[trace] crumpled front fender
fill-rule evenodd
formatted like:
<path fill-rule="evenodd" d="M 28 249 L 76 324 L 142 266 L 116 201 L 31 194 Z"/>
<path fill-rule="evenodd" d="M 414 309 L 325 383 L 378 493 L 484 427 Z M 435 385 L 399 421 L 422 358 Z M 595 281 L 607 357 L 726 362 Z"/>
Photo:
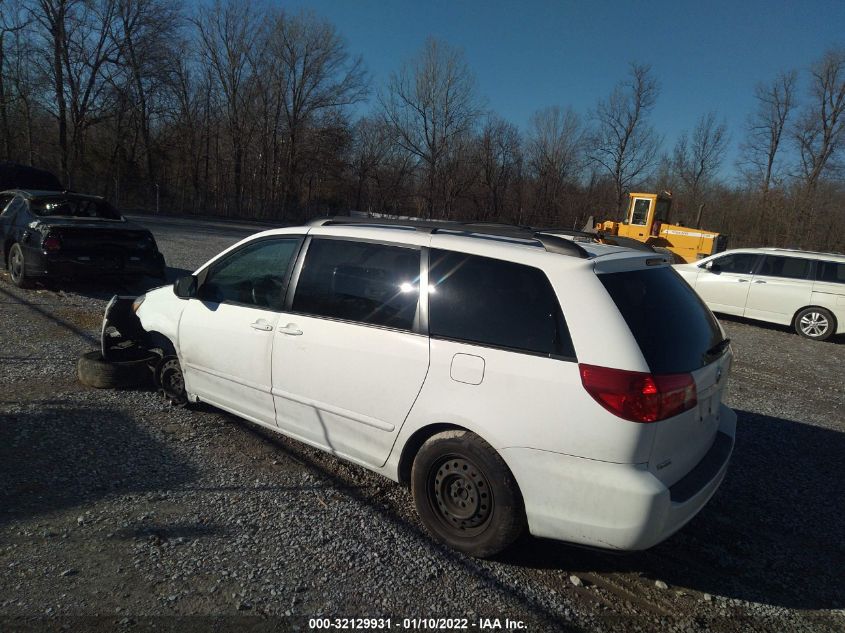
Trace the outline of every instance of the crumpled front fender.
<path fill-rule="evenodd" d="M 132 305 L 136 297 L 114 295 L 106 307 L 101 330 L 101 352 L 104 359 L 109 360 L 115 349 L 127 343 L 133 343 L 143 348 L 148 347 L 147 334 L 136 314 L 132 309 Z"/>

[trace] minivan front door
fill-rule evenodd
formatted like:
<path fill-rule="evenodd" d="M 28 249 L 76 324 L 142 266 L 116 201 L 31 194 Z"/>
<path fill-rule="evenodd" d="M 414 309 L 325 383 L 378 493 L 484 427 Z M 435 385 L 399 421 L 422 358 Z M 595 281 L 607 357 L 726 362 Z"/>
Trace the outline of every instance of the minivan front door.
<path fill-rule="evenodd" d="M 251 242 L 211 265 L 200 284 L 197 297 L 189 299 L 179 323 L 178 343 L 187 391 L 198 396 L 204 401 L 252 420 L 275 426 L 275 411 L 271 394 L 271 357 L 275 330 L 283 304 L 290 268 L 302 239 L 296 236 L 278 236 Z"/>
<path fill-rule="evenodd" d="M 281 315 L 275 338 L 272 361 L 273 394 L 278 426 L 291 436 L 372 468 L 384 465 L 399 431 L 422 386 L 429 364 L 429 337 L 417 332 L 420 265 L 420 249 L 347 240 L 322 238 L 310 241 L 289 311 Z"/>
<path fill-rule="evenodd" d="M 742 316 L 744 311 L 753 272 L 758 260 L 758 256 L 752 253 L 732 253 L 710 260 L 711 267 L 702 269 L 697 278 L 695 289 L 711 310 L 733 315 Z"/>

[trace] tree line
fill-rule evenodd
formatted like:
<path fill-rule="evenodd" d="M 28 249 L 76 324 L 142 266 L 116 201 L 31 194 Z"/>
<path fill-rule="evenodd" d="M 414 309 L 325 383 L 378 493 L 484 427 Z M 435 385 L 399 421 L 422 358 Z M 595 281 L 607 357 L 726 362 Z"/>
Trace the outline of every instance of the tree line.
<path fill-rule="evenodd" d="M 589 219 L 620 218 L 630 190 L 673 191 L 673 221 L 729 233 L 732 245 L 771 245 L 845 251 L 845 182 L 842 156 L 845 131 L 845 47 L 825 51 L 810 68 L 784 71 L 753 88 L 756 107 L 735 140 L 718 112 L 706 112 L 669 148 L 653 115 L 662 89 L 650 66 L 633 62 L 588 113 L 562 105 L 541 106 L 522 129 L 488 109 L 460 48 L 429 38 L 415 56 L 400 63 L 383 85 L 373 85 L 364 65 L 332 23 L 310 12 L 290 14 L 278 8 L 228 0 L 187 7 L 169 0 L 0 0 L 0 158 L 50 168 L 72 189 L 105 195 L 122 208 L 296 222 L 313 216 L 359 211 L 418 217 L 502 221 L 544 226 L 580 227 Z M 730 143 L 739 143 L 741 158 L 732 165 L 724 164 Z"/>

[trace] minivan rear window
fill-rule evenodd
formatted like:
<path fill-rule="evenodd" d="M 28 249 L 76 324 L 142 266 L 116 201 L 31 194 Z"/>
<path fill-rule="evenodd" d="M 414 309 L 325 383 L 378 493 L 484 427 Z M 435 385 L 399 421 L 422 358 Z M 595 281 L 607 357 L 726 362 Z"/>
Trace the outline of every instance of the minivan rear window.
<path fill-rule="evenodd" d="M 818 281 L 835 283 L 841 283 L 845 284 L 845 263 L 839 263 L 831 261 L 817 261 L 817 273 L 816 278 Z"/>
<path fill-rule="evenodd" d="M 652 372 L 656 374 L 684 373 L 694 371 L 711 362 L 724 351 L 721 330 L 715 318 L 695 292 L 675 271 L 668 267 L 601 274 L 599 278 L 627 323 Z"/>

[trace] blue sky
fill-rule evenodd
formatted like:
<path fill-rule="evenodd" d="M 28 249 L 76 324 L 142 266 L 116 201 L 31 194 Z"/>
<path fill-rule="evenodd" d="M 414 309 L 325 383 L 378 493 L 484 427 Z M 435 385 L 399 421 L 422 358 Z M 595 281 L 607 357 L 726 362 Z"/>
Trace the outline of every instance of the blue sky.
<path fill-rule="evenodd" d="M 377 89 L 402 62 L 416 53 L 429 35 L 462 48 L 489 108 L 524 129 L 532 112 L 548 105 L 570 106 L 585 115 L 626 73 L 630 61 L 649 63 L 662 88 L 652 122 L 666 138 L 665 150 L 670 150 L 679 132 L 693 127 L 701 114 L 714 109 L 727 121 L 732 137 L 731 162 L 741 141 L 745 119 L 754 107 L 753 92 L 756 83 L 772 79 L 779 70 L 793 68 L 803 71 L 829 47 L 845 45 L 845 0 L 790 2 L 779 0 L 675 2 L 544 1 L 466 0 L 443 1 L 369 0 L 297 0 L 280 3 L 287 10 L 310 9 L 334 23 L 354 53 L 361 54 Z M 807 77 L 802 74 L 802 98 Z M 722 171 L 733 172 L 730 163 Z"/>

